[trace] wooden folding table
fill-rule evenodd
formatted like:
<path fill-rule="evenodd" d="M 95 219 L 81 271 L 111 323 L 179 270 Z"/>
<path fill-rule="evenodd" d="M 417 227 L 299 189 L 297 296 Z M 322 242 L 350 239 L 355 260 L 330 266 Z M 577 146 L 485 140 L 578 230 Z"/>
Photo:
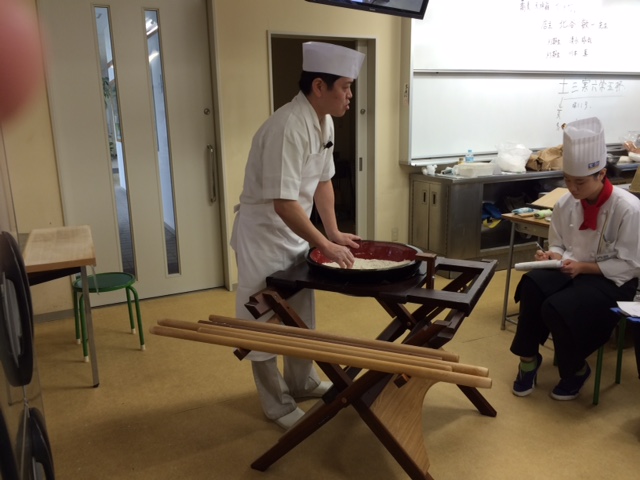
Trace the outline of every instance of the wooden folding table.
<path fill-rule="evenodd" d="M 286 300 L 304 288 L 329 291 L 348 295 L 375 298 L 393 319 L 376 339 L 393 342 L 405 334 L 402 344 L 438 348 L 450 341 L 479 300 L 495 271 L 496 261 L 469 261 L 437 258 L 429 269 L 424 262 L 415 276 L 391 283 L 350 283 L 348 277 L 330 276 L 310 270 L 305 262 L 267 277 L 267 289 L 255 294 L 246 305 L 250 312 L 257 318 L 272 310 L 284 325 L 307 328 Z M 282 436 L 276 444 L 253 463 L 252 468 L 263 471 L 334 417 L 342 409 L 350 405 L 356 409 L 360 416 L 412 479 L 432 479 L 428 472 L 429 462 L 424 445 L 420 415 L 424 394 L 434 382 L 418 383 L 411 378 L 370 370 L 361 374 L 361 369 L 320 362 L 319 366 L 334 386 L 302 419 Z M 496 411 L 475 387 L 457 385 L 482 415 L 495 416 Z M 441 290 L 434 289 L 434 275 L 439 271 L 452 272 L 453 279 Z M 418 412 L 418 418 L 409 416 L 406 402 L 410 398 L 419 398 L 420 404 L 412 412 Z M 243 358 L 249 351 L 237 350 L 236 355 Z M 407 304 L 419 305 L 413 312 L 408 309 Z M 435 319 L 444 311 L 445 319 Z M 417 388 L 422 395 L 415 396 Z"/>

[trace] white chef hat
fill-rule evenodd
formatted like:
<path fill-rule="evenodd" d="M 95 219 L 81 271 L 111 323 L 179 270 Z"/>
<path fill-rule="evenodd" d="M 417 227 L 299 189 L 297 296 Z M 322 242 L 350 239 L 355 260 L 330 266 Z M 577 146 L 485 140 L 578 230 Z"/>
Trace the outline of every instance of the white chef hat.
<path fill-rule="evenodd" d="M 595 117 L 580 120 L 566 124 L 563 135 L 563 171 L 569 175 L 579 177 L 585 177 L 590 175 L 596 173 L 606 166 L 606 160 L 607 154 L 603 128 L 599 119 Z"/>
<path fill-rule="evenodd" d="M 326 73 L 355 79 L 357 78 L 364 59 L 365 55 L 352 49 L 333 44 L 318 42 L 305 42 L 303 45 L 303 71 L 310 72 Z"/>

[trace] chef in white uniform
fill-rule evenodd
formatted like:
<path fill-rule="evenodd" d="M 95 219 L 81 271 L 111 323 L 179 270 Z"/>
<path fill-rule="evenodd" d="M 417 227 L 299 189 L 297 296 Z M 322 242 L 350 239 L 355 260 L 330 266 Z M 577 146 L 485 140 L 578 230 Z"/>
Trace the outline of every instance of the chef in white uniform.
<path fill-rule="evenodd" d="M 520 310 L 517 328 L 510 351 L 520 357 L 518 372 L 512 391 L 516 396 L 528 396 L 534 389 L 542 358 L 538 350 L 551 333 L 560 380 L 550 394 L 555 400 L 570 400 L 575 399 L 592 372 L 585 359 L 609 339 L 618 319 L 610 310 L 619 301 L 632 301 L 637 288 L 640 269 L 640 200 L 624 189 L 613 186 L 607 177 L 605 140 L 603 128 L 598 118 L 590 118 L 566 124 L 563 135 L 563 165 L 564 179 L 569 192 L 558 201 L 553 210 L 549 232 L 549 251 L 536 251 L 536 260 L 562 259 L 562 268 L 533 270 L 524 275 L 516 290 L 516 301 L 520 300 Z"/>
<path fill-rule="evenodd" d="M 264 288 L 267 276 L 303 261 L 310 244 L 344 268 L 352 267 L 355 258 L 348 247 L 358 248 L 358 236 L 339 231 L 334 208 L 334 193 L 331 179 L 334 174 L 333 152 L 334 132 L 332 116 L 341 117 L 346 113 L 352 96 L 351 87 L 360 70 L 365 55 L 351 49 L 327 43 L 309 42 L 303 44 L 303 71 L 299 80 L 300 91 L 293 100 L 279 109 L 265 122 L 254 136 L 246 167 L 243 187 L 233 229 L 231 244 L 236 253 L 239 278 L 236 300 L 236 317 L 246 319 L 254 319 L 244 306 L 250 296 Z M 251 361 L 258 393 L 265 415 L 283 428 L 289 428 L 305 414 L 297 405 L 295 398 L 322 396 L 332 384 L 321 382 L 311 360 L 284 357 L 284 377 L 278 370 L 276 355 L 252 351 L 247 358 Z M 310 329 L 315 327 L 313 291 L 303 289 L 289 302 Z M 327 236 L 323 235 L 310 221 L 314 201 Z M 269 315 L 265 315 L 260 321 L 268 320 Z"/>

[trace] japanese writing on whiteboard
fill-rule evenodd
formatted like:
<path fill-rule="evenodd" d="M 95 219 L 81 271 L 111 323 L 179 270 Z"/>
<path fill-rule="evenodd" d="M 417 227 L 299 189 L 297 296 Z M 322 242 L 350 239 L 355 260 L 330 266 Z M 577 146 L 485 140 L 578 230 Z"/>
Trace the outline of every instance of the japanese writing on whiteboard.
<path fill-rule="evenodd" d="M 620 97 L 624 94 L 625 86 L 624 81 L 619 79 L 594 79 L 585 78 L 581 79 L 563 79 L 558 82 L 558 93 L 559 99 L 556 111 L 556 131 L 562 130 L 562 124 L 571 121 L 577 117 L 585 117 L 589 109 L 599 108 L 603 102 L 609 101 L 614 98 Z"/>
<path fill-rule="evenodd" d="M 604 46 L 609 28 L 609 22 L 602 18 L 602 10 L 594 8 L 593 2 L 555 1 L 541 1 L 519 0 L 519 11 L 528 16 L 531 22 L 537 23 L 540 34 L 539 41 L 545 59 L 559 62 L 569 59 L 587 58 L 594 54 L 594 47 Z"/>

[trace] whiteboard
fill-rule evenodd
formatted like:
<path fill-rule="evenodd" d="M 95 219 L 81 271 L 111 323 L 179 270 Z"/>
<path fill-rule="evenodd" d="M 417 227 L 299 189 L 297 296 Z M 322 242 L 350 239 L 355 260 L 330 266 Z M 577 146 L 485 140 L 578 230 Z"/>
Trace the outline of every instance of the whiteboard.
<path fill-rule="evenodd" d="M 640 130 L 640 76 L 494 73 L 434 73 L 414 72 L 411 90 L 411 164 L 421 164 L 420 160 L 464 155 L 468 148 L 477 154 L 496 153 L 498 144 L 505 142 L 521 143 L 533 150 L 562 144 L 561 124 L 597 115 L 603 123 L 607 143 L 620 143 L 623 135 L 632 130 Z"/>
<path fill-rule="evenodd" d="M 637 53 L 639 38 L 640 1 L 636 0 L 449 0 L 430 0 L 423 20 L 412 20 L 412 70 L 453 71 L 503 71 L 640 73 L 640 64 Z"/>

